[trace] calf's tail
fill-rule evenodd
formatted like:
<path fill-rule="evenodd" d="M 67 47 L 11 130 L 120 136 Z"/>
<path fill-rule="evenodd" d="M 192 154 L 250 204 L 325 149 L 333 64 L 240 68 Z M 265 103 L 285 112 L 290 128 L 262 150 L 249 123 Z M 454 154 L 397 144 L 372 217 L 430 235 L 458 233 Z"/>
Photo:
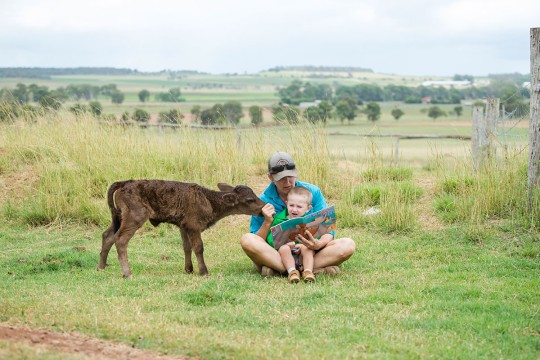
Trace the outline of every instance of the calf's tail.
<path fill-rule="evenodd" d="M 118 210 L 115 205 L 114 198 L 114 193 L 119 189 L 123 187 L 127 183 L 131 181 L 122 181 L 120 182 L 116 182 L 112 184 L 108 190 L 107 197 L 108 205 L 111 212 L 112 219 L 112 223 L 114 234 L 119 229 L 121 221 L 120 214 Z"/>

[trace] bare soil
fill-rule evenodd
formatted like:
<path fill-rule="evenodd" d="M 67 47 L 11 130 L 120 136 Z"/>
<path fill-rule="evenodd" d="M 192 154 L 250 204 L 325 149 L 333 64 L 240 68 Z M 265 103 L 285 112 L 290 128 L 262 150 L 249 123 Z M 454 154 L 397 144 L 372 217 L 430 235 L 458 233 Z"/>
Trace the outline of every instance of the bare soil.
<path fill-rule="evenodd" d="M 36 351 L 43 350 L 70 355 L 77 355 L 77 358 L 98 359 L 119 359 L 142 360 L 181 360 L 194 359 L 187 356 L 181 356 L 167 355 L 155 352 L 134 348 L 126 344 L 102 340 L 89 336 L 76 333 L 61 333 L 52 331 L 10 326 L 5 324 L 0 324 L 0 341 L 7 341 L 11 343 L 15 342 L 36 348 Z"/>

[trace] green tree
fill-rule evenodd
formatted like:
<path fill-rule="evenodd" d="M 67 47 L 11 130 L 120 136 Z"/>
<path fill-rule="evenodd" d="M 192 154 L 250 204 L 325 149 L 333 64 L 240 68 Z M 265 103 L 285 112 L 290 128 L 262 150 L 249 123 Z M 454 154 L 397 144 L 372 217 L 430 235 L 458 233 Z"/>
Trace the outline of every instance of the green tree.
<path fill-rule="evenodd" d="M 181 92 L 180 88 L 176 87 L 175 88 L 171 88 L 168 92 L 163 92 L 156 94 L 156 100 L 164 102 L 181 102 L 185 100 L 181 97 Z"/>
<path fill-rule="evenodd" d="M 319 113 L 323 122 L 326 123 L 328 119 L 330 119 L 332 115 L 333 107 L 330 101 L 324 100 L 317 105 L 319 109 Z"/>
<path fill-rule="evenodd" d="M 149 91 L 145 89 L 143 89 L 138 93 L 138 97 L 140 101 L 144 103 L 145 102 L 149 100 L 150 96 L 151 95 Z"/>
<path fill-rule="evenodd" d="M 148 122 L 150 119 L 150 114 L 146 111 L 143 109 L 135 109 L 134 113 L 133 114 L 133 119 L 138 122 Z"/>
<path fill-rule="evenodd" d="M 394 108 L 391 112 L 391 114 L 397 122 L 397 120 L 404 115 L 404 111 L 398 108 Z"/>
<path fill-rule="evenodd" d="M 108 85 L 103 85 L 100 89 L 101 94 L 105 95 L 103 96 L 111 97 L 113 92 L 118 91 L 116 84 L 106 84 Z"/>
<path fill-rule="evenodd" d="M 125 122 L 129 121 L 131 117 L 130 118 L 130 113 L 128 111 L 124 111 L 121 116 L 121 121 Z"/>
<path fill-rule="evenodd" d="M 458 118 L 461 117 L 463 110 L 463 108 L 460 104 L 459 106 L 455 106 L 454 109 L 453 109 Z"/>
<path fill-rule="evenodd" d="M 160 112 L 158 118 L 159 122 L 169 123 L 174 124 L 181 124 L 184 117 L 184 115 L 177 109 L 172 109 L 168 111 L 164 111 Z"/>
<path fill-rule="evenodd" d="M 123 103 L 125 97 L 123 93 L 121 91 L 117 90 L 113 91 L 110 93 L 112 103 L 116 104 L 120 104 Z"/>
<path fill-rule="evenodd" d="M 191 108 L 190 112 L 192 115 L 192 121 L 195 123 L 197 123 L 199 119 L 201 112 L 201 106 L 199 105 L 195 105 Z"/>
<path fill-rule="evenodd" d="M 39 103 L 41 107 L 47 110 L 59 110 L 62 105 L 62 100 L 53 93 L 50 94 L 45 96 L 41 98 Z"/>
<path fill-rule="evenodd" d="M 21 103 L 28 103 L 30 99 L 30 92 L 28 88 L 25 84 L 19 83 L 18 83 L 13 91 L 12 89 L 12 95 Z"/>
<path fill-rule="evenodd" d="M 446 114 L 447 113 L 437 106 L 433 106 L 428 109 L 428 117 L 432 118 L 434 121 L 439 117 L 448 115 Z"/>
<path fill-rule="evenodd" d="M 300 109 L 296 106 L 284 105 L 277 105 L 272 108 L 273 119 L 277 122 L 282 123 L 287 122 L 291 124 L 298 124 L 298 118 L 300 113 Z"/>
<path fill-rule="evenodd" d="M 203 110 L 200 115 L 201 123 L 201 124 L 206 125 L 214 125 L 218 123 L 220 115 L 216 107 L 215 106 L 211 108 Z"/>
<path fill-rule="evenodd" d="M 76 115 L 77 116 L 82 115 L 86 113 L 90 112 L 89 106 L 78 103 L 75 104 L 69 108 L 69 111 Z"/>
<path fill-rule="evenodd" d="M 364 112 L 367 116 L 368 120 L 373 122 L 377 121 L 380 117 L 381 113 L 381 109 L 379 104 L 375 102 L 369 102 L 368 104 L 367 102 Z"/>
<path fill-rule="evenodd" d="M 232 124 L 237 125 L 242 117 L 244 116 L 241 103 L 236 101 L 229 101 L 224 104 L 223 105 L 223 114 L 228 124 Z"/>
<path fill-rule="evenodd" d="M 304 118 L 308 120 L 309 122 L 314 123 L 321 121 L 321 115 L 317 106 L 313 106 L 306 108 L 303 113 Z"/>
<path fill-rule="evenodd" d="M 39 86 L 35 84 L 31 84 L 28 88 L 28 89 L 32 95 L 32 100 L 35 102 L 39 102 L 41 98 L 49 94 L 49 89 L 45 86 Z"/>
<path fill-rule="evenodd" d="M 263 122 L 263 114 L 261 106 L 253 105 L 249 107 L 249 113 L 251 120 L 251 124 L 258 126 Z"/>
<path fill-rule="evenodd" d="M 338 118 L 343 122 L 346 118 L 349 122 L 355 119 L 358 107 L 355 100 L 349 97 L 345 97 L 337 102 L 335 111 Z"/>
<path fill-rule="evenodd" d="M 411 95 L 413 96 L 409 96 L 403 101 L 407 104 L 418 104 L 422 103 L 422 101 L 421 97 L 416 95 Z"/>
<path fill-rule="evenodd" d="M 309 122 L 314 123 L 321 122 L 326 123 L 331 114 L 333 108 L 331 104 L 327 101 L 321 101 L 318 105 L 309 107 L 304 111 L 304 116 Z"/>
<path fill-rule="evenodd" d="M 485 102 L 481 100 L 477 100 L 473 103 L 472 107 L 474 108 L 475 107 L 480 107 L 484 108 L 485 106 Z"/>
<path fill-rule="evenodd" d="M 298 105 L 302 102 L 312 102 L 316 100 L 331 100 L 333 96 L 333 90 L 331 86 L 327 84 L 312 84 L 308 82 L 304 83 L 299 80 L 294 80 L 288 87 L 278 90 L 278 94 L 280 98 L 281 104 Z"/>
<path fill-rule="evenodd" d="M 90 111 L 91 111 L 93 115 L 97 117 L 101 116 L 103 109 L 103 107 L 100 102 L 96 101 L 91 101 L 89 104 Z"/>

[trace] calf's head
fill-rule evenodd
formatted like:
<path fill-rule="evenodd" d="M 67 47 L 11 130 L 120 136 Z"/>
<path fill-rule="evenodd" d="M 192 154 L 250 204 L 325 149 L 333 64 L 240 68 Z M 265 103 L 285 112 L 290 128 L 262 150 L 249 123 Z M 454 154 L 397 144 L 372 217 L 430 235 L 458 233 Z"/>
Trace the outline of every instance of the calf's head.
<path fill-rule="evenodd" d="M 234 213 L 257 216 L 262 216 L 262 209 L 266 203 L 259 199 L 252 190 L 252 189 L 244 185 L 239 185 L 234 187 L 224 183 L 219 183 L 218 188 L 223 192 L 225 192 L 224 199 L 227 205 L 235 209 Z"/>

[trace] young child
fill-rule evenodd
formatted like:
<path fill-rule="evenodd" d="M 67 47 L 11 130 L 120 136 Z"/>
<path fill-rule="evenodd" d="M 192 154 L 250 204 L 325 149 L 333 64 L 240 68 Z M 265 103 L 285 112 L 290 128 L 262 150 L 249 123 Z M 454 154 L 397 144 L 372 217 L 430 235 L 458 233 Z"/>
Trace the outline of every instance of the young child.
<path fill-rule="evenodd" d="M 300 280 L 300 272 L 295 267 L 295 261 L 293 255 L 293 251 L 301 257 L 304 268 L 302 275 L 303 280 L 307 282 L 315 282 L 315 277 L 313 273 L 314 251 L 301 244 L 296 244 L 292 241 L 280 247 L 278 251 L 282 260 L 283 264 L 287 270 L 288 274 L 288 281 L 291 283 L 298 283 Z M 289 219 L 303 217 L 312 207 L 311 203 L 312 199 L 312 194 L 308 189 L 302 186 L 296 186 L 289 191 L 287 198 L 287 208 L 275 216 L 272 226 L 274 226 Z M 271 232 L 268 236 L 270 238 Z"/>

